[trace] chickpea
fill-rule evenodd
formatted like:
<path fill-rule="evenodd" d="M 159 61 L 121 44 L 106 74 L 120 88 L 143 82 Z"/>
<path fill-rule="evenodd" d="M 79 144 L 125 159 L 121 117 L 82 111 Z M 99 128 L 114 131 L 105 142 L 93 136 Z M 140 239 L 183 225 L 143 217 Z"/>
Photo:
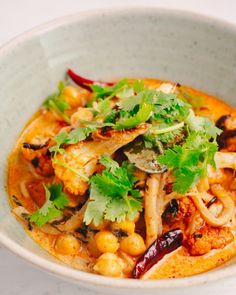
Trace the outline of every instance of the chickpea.
<path fill-rule="evenodd" d="M 121 277 L 122 275 L 122 264 L 121 259 L 118 258 L 117 255 L 116 255 L 112 253 L 103 253 L 98 259 L 94 267 L 94 270 L 98 273 L 106 276 L 117 277 Z"/>
<path fill-rule="evenodd" d="M 146 249 L 145 244 L 143 239 L 139 234 L 135 233 L 134 233 L 129 236 L 124 238 L 123 238 L 120 244 L 120 250 L 132 256 L 137 256 L 142 254 Z"/>
<path fill-rule="evenodd" d="M 73 108 L 75 108 L 80 107 L 85 105 L 88 99 L 89 93 L 87 90 L 72 86 L 66 86 L 63 91 L 63 97 L 68 104 Z"/>
<path fill-rule="evenodd" d="M 126 232 L 127 234 L 131 234 L 134 233 L 135 229 L 135 225 L 134 221 L 126 220 L 127 221 L 116 222 L 112 223 L 111 228 L 112 230 L 117 231 L 115 230 L 120 230 Z"/>
<path fill-rule="evenodd" d="M 90 256 L 91 254 L 92 256 L 97 258 L 98 257 L 101 255 L 101 252 L 98 250 L 97 245 L 93 237 L 91 237 L 88 242 L 87 244 L 87 248 L 89 252 Z"/>
<path fill-rule="evenodd" d="M 119 245 L 117 237 L 110 232 L 105 230 L 99 232 L 94 236 L 95 240 L 98 250 L 102 252 L 103 253 L 107 252 L 114 253 L 118 250 L 119 246 Z"/>
<path fill-rule="evenodd" d="M 78 128 L 79 127 L 83 127 L 84 125 L 83 121 L 91 121 L 93 118 L 93 113 L 87 108 L 85 108 L 79 107 L 77 111 L 71 116 L 71 123 L 72 127 Z"/>
<path fill-rule="evenodd" d="M 121 251 L 119 251 L 119 256 L 122 260 L 124 266 L 123 267 L 123 272 L 126 276 L 130 277 L 135 266 L 135 258 Z"/>
<path fill-rule="evenodd" d="M 55 248 L 55 250 L 61 254 L 68 255 L 74 255 L 78 254 L 81 245 L 80 244 L 79 240 L 74 237 L 75 236 L 64 234 L 60 234 L 62 235 L 59 235 L 56 241 Z"/>

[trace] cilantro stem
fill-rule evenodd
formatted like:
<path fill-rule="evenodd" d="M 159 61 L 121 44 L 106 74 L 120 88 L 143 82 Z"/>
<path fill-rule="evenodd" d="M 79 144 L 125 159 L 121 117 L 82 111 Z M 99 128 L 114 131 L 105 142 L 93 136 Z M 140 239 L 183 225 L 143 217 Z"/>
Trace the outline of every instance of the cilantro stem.
<path fill-rule="evenodd" d="M 172 126 L 160 129 L 155 128 L 157 127 L 152 127 L 150 131 L 150 133 L 157 135 L 169 132 L 172 132 L 173 131 L 181 128 L 184 127 L 184 122 L 183 122 L 176 124 Z"/>
<path fill-rule="evenodd" d="M 51 106 L 56 112 L 56 113 L 64 119 L 64 121 L 70 124 L 70 122 L 71 124 L 70 119 L 67 115 L 60 111 L 60 110 L 57 106 L 53 101 L 50 101 L 49 103 Z"/>
<path fill-rule="evenodd" d="M 69 170 L 74 173 L 85 181 L 87 181 L 88 183 L 89 179 L 89 178 L 80 173 L 77 169 L 74 168 L 62 161 L 57 159 L 53 159 L 53 163 L 63 167 Z"/>
<path fill-rule="evenodd" d="M 127 194 L 126 196 L 123 197 L 123 198 L 125 201 L 128 207 L 131 214 L 132 214 L 133 211 L 129 201 L 128 198 Z"/>

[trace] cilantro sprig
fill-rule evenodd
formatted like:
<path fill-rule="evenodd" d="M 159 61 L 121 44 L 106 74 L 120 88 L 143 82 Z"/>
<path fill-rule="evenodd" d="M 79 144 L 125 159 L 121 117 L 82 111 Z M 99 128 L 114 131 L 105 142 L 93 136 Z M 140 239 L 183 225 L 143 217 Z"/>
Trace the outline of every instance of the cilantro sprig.
<path fill-rule="evenodd" d="M 65 150 L 62 147 L 62 145 L 67 144 L 75 144 L 86 139 L 90 134 L 96 130 L 96 127 L 90 126 L 88 127 L 83 127 L 74 129 L 69 133 L 65 131 L 63 131 L 57 134 L 54 138 L 56 144 L 49 149 L 51 151 L 49 152 L 54 152 L 55 154 L 60 153 L 60 154 L 64 153 Z"/>
<path fill-rule="evenodd" d="M 59 133 L 53 138 L 56 143 L 56 144 L 52 146 L 49 150 L 51 151 L 49 152 L 54 152 L 55 154 L 60 153 L 60 154 L 64 153 L 65 149 L 61 146 L 66 145 L 68 145 L 77 144 L 77 143 L 86 139 L 95 131 L 100 128 L 106 127 L 109 126 L 113 126 L 113 124 L 109 123 L 97 123 L 89 122 L 89 124 L 85 127 L 81 127 L 73 129 L 69 132 L 65 131 L 63 131 Z"/>
<path fill-rule="evenodd" d="M 144 102 L 144 103 L 141 104 L 139 109 L 137 113 L 135 115 L 126 117 L 126 116 L 123 117 L 119 119 L 116 123 L 114 128 L 118 130 L 121 129 L 129 129 L 134 127 L 138 125 L 147 121 L 150 117 L 152 113 L 153 107 L 152 105 Z"/>
<path fill-rule="evenodd" d="M 153 119 L 162 121 L 168 123 L 172 123 L 176 121 L 180 122 L 185 120 L 185 118 L 189 115 L 189 111 L 191 106 L 187 103 L 178 98 L 175 93 L 169 93 L 167 94 L 163 92 L 159 91 L 158 92 L 154 101 L 155 106 L 154 111 Z"/>
<path fill-rule="evenodd" d="M 172 124 L 168 123 L 159 123 L 154 125 L 154 123 L 149 129 L 149 130 L 143 137 L 145 145 L 148 148 L 153 148 L 158 147 L 159 151 L 160 149 L 160 145 L 162 146 L 162 150 L 165 148 L 163 147 L 167 148 L 172 146 L 178 142 L 180 142 L 184 139 L 185 135 L 185 124 L 184 122 L 180 122 L 173 125 L 173 122 Z"/>
<path fill-rule="evenodd" d="M 62 184 L 53 184 L 48 186 L 44 185 L 45 193 L 46 197 L 46 201 L 43 206 L 32 214 L 30 218 L 30 222 L 34 222 L 37 226 L 41 227 L 45 224 L 58 217 L 62 216 L 62 208 L 63 210 L 65 206 L 67 206 L 69 202 L 67 196 L 62 190 Z"/>
<path fill-rule="evenodd" d="M 47 108 L 48 109 L 54 110 L 59 116 L 63 118 L 65 122 L 70 123 L 70 119 L 68 115 L 64 112 L 71 107 L 69 105 L 63 98 L 63 91 L 65 87 L 65 85 L 63 81 L 59 81 L 58 86 L 58 90 L 57 92 L 52 94 L 47 97 L 43 104 L 43 106 Z"/>
<path fill-rule="evenodd" d="M 100 224 L 104 218 L 111 221 L 124 221 L 126 218 L 132 220 L 137 216 L 138 212 L 142 210 L 142 199 L 140 198 L 140 194 L 138 190 L 134 189 L 134 185 L 136 180 L 133 174 L 134 166 L 124 161 L 121 166 L 109 157 L 104 155 L 99 162 L 107 168 L 100 174 L 96 174 L 90 178 L 90 193 L 89 202 L 85 213 L 84 220 L 85 224 L 90 224 L 92 222 L 96 225 Z"/>
<path fill-rule="evenodd" d="M 207 168 L 208 164 L 215 166 L 214 156 L 218 147 L 216 141 L 216 137 L 221 131 L 207 118 L 194 115 L 192 110 L 186 120 L 188 131 L 188 135 L 185 141 L 182 145 L 175 145 L 171 148 L 165 150 L 164 154 L 158 157 L 159 163 L 166 166 L 171 169 L 175 179 L 173 189 L 177 192 L 184 194 L 191 188 L 195 186 L 198 181 L 203 177 L 207 175 Z"/>

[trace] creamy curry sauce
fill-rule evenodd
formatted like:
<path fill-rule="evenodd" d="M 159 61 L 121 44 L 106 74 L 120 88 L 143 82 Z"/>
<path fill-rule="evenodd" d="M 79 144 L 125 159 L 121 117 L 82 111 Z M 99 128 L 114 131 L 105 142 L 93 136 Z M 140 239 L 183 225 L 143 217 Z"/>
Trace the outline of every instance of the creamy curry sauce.
<path fill-rule="evenodd" d="M 83 237 L 83 219 L 76 213 L 81 212 L 80 204 L 84 204 L 88 194 L 80 196 L 67 192 L 69 200 L 68 212 L 71 216 L 75 214 L 75 220 L 70 224 L 66 219 L 60 223 L 53 223 L 58 226 L 46 224 L 41 227 L 37 227 L 29 221 L 29 215 L 39 208 L 43 206 L 45 199 L 44 189 L 41 184 L 60 183 L 61 181 L 54 173 L 49 154 L 47 151 L 53 144 L 51 139 L 63 128 L 69 125 L 55 113 L 42 107 L 30 120 L 24 128 L 14 148 L 11 152 L 9 159 L 8 174 L 8 189 L 10 204 L 14 214 L 24 227 L 28 235 L 48 252 L 70 266 L 80 270 L 94 272 L 93 268 L 100 254 L 101 254 L 97 248 L 93 237 L 94 233 L 102 229 L 110 230 L 111 226 L 111 222 L 104 222 L 99 226 L 95 226 L 91 225 L 91 239 Z M 189 87 L 181 86 L 180 89 L 193 104 L 195 113 L 198 115 L 209 117 L 212 121 L 216 122 L 221 116 L 235 112 L 234 109 L 219 99 Z M 63 247 L 63 245 L 57 245 L 58 237 L 63 234 L 74 234 L 80 243 L 74 245 L 75 251 L 71 255 L 62 250 L 57 251 L 58 247 Z M 120 251 L 119 256 L 125 266 L 126 271 L 123 271 L 121 276 L 130 278 L 132 269 L 137 259 L 137 258 Z M 32 142 L 32 138 L 41 145 L 41 138 L 48 138 L 48 142 L 45 146 L 38 150 L 34 150 L 22 147 L 24 143 Z M 145 227 L 145 222 L 142 212 L 136 226 L 140 235 L 145 239 L 145 230 L 139 230 Z M 151 88 L 157 88 L 166 81 L 146 79 L 144 81 L 145 85 Z M 167 264 L 158 275 L 150 275 L 150 278 L 168 277 L 169 266 Z M 81 103 L 71 102 L 71 110 L 68 111 L 69 115 L 73 114 Z M 184 273 L 187 275 L 202 272 L 201 268 L 196 267 L 189 272 Z M 86 90 L 82 90 L 82 94 L 88 101 L 91 94 Z M 206 270 L 217 265 L 217 263 L 209 263 L 203 270 Z M 233 172 L 225 171 L 231 176 L 224 182 L 232 182 Z M 178 257 L 169 264 L 178 264 Z M 77 233 L 74 227 L 76 223 L 76 228 L 81 228 Z M 235 252 L 227 255 L 228 260 Z M 191 255 L 184 250 L 186 256 Z M 74 243 L 74 241 L 67 241 L 67 243 Z M 169 276 L 180 276 L 177 274 Z M 226 189 L 227 184 L 223 185 Z M 70 97 L 68 101 L 70 105 Z M 176 255 L 175 252 L 171 255 Z M 191 269 L 191 262 L 189 266 Z"/>

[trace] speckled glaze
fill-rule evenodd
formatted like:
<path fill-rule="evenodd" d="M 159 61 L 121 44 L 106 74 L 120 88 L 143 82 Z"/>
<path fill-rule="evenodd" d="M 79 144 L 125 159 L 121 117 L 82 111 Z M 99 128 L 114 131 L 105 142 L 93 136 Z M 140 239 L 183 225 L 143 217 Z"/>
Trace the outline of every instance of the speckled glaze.
<path fill-rule="evenodd" d="M 188 278 L 152 281 L 143 281 L 114 279 L 81 272 L 64 265 L 47 254 L 37 245 L 27 237 L 21 226 L 10 213 L 5 189 L 7 156 L 23 126 L 49 93 L 54 91 L 58 80 L 64 78 L 65 70 L 70 66 L 82 75 L 100 79 L 112 79 L 126 76 L 137 77 L 153 77 L 171 80 L 186 84 L 218 96 L 235 105 L 236 101 L 234 96 L 236 92 L 235 76 L 236 72 L 236 28 L 232 25 L 210 18 L 184 12 L 152 8 L 127 8 L 121 9 L 113 9 L 88 12 L 63 18 L 24 34 L 0 49 L 0 83 L 1 87 L 0 96 L 0 140 L 1 144 L 0 163 L 1 168 L 0 175 L 1 196 L 0 201 L 0 241 L 11 250 L 28 261 L 44 270 L 79 284 L 102 292 L 115 293 L 129 293 L 131 288 L 136 294 L 153 294 L 159 291 L 163 294 L 168 290 L 169 294 L 174 293 L 176 288 L 189 288 L 189 293 L 194 286 L 236 274 L 236 264 L 232 261 L 220 268 L 210 272 Z"/>

